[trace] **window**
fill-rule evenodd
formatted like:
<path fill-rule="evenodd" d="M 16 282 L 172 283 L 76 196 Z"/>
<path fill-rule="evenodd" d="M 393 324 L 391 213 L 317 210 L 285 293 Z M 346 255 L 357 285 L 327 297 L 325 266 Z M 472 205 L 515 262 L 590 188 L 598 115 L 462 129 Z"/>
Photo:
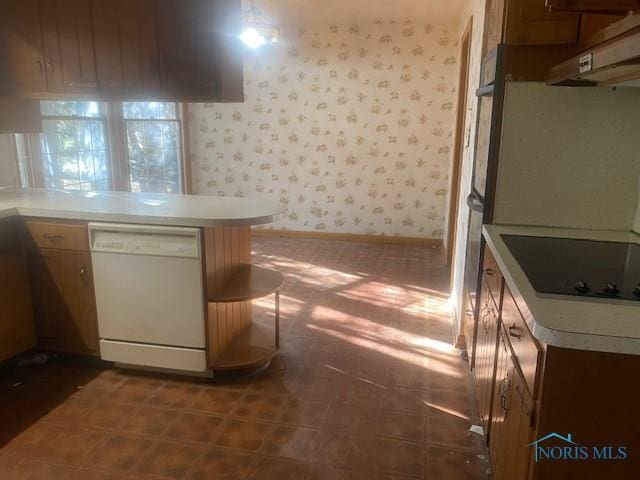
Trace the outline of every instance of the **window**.
<path fill-rule="evenodd" d="M 41 102 L 43 132 L 40 136 L 40 148 L 42 163 L 42 179 L 45 187 L 82 190 L 110 190 L 110 183 L 106 134 L 106 120 L 102 105 L 96 102 L 61 101 L 52 102 Z"/>
<path fill-rule="evenodd" d="M 129 180 L 131 192 L 152 192 L 179 193 L 181 184 L 180 165 L 180 125 L 175 103 L 145 102 L 124 102 L 123 107 L 123 114 L 127 139 L 127 153 L 129 165 Z"/>
<path fill-rule="evenodd" d="M 82 190 L 127 190 L 135 192 L 180 193 L 184 191 L 183 180 L 182 124 L 178 104 L 170 102 L 136 102 L 106 103 L 91 101 L 42 101 L 41 105 L 43 133 L 36 135 L 17 136 L 22 178 L 29 179 L 26 186 Z"/>

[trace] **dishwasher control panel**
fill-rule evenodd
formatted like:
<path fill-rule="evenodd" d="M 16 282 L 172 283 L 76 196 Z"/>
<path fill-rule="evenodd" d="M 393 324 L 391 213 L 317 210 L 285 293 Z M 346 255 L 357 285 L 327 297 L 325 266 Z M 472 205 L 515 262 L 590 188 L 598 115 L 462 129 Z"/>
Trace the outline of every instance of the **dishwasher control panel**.
<path fill-rule="evenodd" d="M 91 251 L 98 252 L 143 255 L 200 258 L 200 249 L 199 230 L 173 227 L 163 229 L 151 227 L 147 229 L 143 227 L 136 230 L 129 228 L 120 230 L 113 228 L 90 228 Z"/>

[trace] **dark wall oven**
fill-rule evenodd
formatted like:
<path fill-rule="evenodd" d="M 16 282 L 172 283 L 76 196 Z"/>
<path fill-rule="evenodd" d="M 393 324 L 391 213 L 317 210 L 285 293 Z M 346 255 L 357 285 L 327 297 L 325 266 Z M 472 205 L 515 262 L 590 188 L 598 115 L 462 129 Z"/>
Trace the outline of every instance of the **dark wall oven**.
<path fill-rule="evenodd" d="M 481 278 L 481 266 L 483 261 L 484 243 L 482 236 L 482 225 L 491 222 L 492 218 L 498 158 L 504 88 L 504 77 L 501 73 L 504 54 L 503 45 L 488 53 L 483 61 L 480 86 L 476 92 L 478 99 L 478 109 L 472 187 L 467 197 L 467 203 L 469 207 L 467 245 L 465 261 L 464 290 L 464 310 L 463 326 L 468 349 L 469 359 L 473 369 L 476 328 L 479 308 L 478 302 Z"/>

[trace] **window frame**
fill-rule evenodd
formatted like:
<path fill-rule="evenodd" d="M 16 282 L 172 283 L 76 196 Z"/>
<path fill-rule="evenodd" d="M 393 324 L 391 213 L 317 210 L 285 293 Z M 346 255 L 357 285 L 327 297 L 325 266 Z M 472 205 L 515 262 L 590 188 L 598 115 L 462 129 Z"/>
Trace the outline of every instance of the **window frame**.
<path fill-rule="evenodd" d="M 173 102 L 176 106 L 176 119 L 124 119 L 123 102 L 99 102 L 104 116 L 96 117 L 75 117 L 40 115 L 44 119 L 52 119 L 103 120 L 105 125 L 105 140 L 107 153 L 108 177 L 108 183 L 111 191 L 120 191 L 131 192 L 130 175 L 130 163 L 126 125 L 127 121 L 157 121 L 178 122 L 178 150 L 179 186 L 180 190 L 177 194 L 191 194 L 191 171 L 189 161 L 189 137 L 187 125 L 188 113 L 187 105 L 179 102 Z M 27 178 L 22 178 L 23 186 L 30 187 L 45 188 L 43 169 L 44 164 L 40 141 L 40 133 L 22 134 L 23 140 L 15 142 L 21 170 L 25 172 Z M 22 144 L 23 148 L 19 149 L 18 144 Z"/>

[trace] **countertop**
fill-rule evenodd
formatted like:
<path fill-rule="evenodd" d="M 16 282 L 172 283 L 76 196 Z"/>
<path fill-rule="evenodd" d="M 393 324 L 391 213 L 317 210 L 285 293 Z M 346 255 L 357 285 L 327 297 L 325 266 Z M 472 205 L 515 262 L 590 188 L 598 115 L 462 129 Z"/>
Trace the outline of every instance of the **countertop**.
<path fill-rule="evenodd" d="M 86 192 L 66 190 L 0 188 L 0 218 L 16 215 L 77 220 L 197 227 L 208 227 L 224 225 L 257 225 L 271 222 L 286 210 L 283 206 L 260 199 L 190 195 L 136 193 L 122 192 Z"/>
<path fill-rule="evenodd" d="M 640 243 L 640 237 L 632 232 L 582 230 L 574 229 L 494 225 L 485 225 L 482 230 L 488 246 L 493 254 L 504 277 L 506 285 L 512 294 L 532 333 L 540 341 L 548 345 L 576 349 L 640 355 L 640 304 L 621 303 L 614 301 L 593 301 L 571 296 L 542 296 L 536 293 L 524 272 L 502 239 L 500 235 L 518 235 L 585 239 L 636 243 Z"/>

